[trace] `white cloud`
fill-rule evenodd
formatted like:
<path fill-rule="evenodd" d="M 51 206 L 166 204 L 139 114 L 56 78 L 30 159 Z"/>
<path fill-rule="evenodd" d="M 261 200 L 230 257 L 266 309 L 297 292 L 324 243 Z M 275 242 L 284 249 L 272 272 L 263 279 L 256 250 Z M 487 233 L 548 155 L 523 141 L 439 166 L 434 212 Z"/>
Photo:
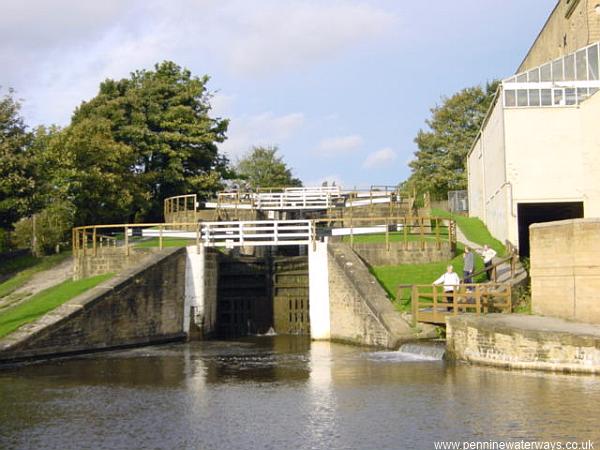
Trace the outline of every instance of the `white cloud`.
<path fill-rule="evenodd" d="M 216 117 L 227 117 L 232 114 L 232 108 L 236 97 L 233 95 L 228 95 L 221 92 L 215 93 L 210 100 L 212 110 L 212 114 Z"/>
<path fill-rule="evenodd" d="M 232 118 L 228 133 L 228 138 L 224 143 L 220 145 L 220 149 L 231 158 L 238 157 L 247 151 L 252 146 L 257 146 L 278 145 L 284 142 L 294 135 L 304 124 L 305 118 L 303 114 L 298 112 L 277 116 L 270 112 L 266 112 L 258 115 L 236 117 Z"/>
<path fill-rule="evenodd" d="M 265 0 L 257 8 L 255 2 L 235 1 L 235 17 L 224 15 L 223 19 L 227 22 L 228 28 L 237 30 L 230 37 L 229 65 L 236 73 L 247 74 L 264 74 L 283 67 L 292 68 L 304 66 L 308 63 L 324 61 L 341 52 L 370 40 L 382 37 L 398 22 L 393 14 L 366 3 L 346 2 L 339 1 L 295 0 L 283 2 L 279 0 Z"/>
<path fill-rule="evenodd" d="M 97 94 L 99 83 L 108 78 L 118 79 L 129 76 L 130 72 L 138 69 L 149 68 L 162 59 L 160 55 L 167 54 L 172 50 L 168 37 L 169 31 L 157 27 L 154 34 L 145 34 L 141 36 L 118 29 L 112 29 L 96 41 L 83 48 L 70 48 L 60 55 L 55 54 L 55 59 L 46 59 L 39 62 L 39 68 L 34 78 L 28 81 L 26 90 L 21 92 L 27 99 L 24 110 L 34 123 L 52 122 L 62 124 L 66 123 L 72 112 L 83 100 L 88 100 Z"/>
<path fill-rule="evenodd" d="M 398 155 L 394 152 L 391 148 L 387 147 L 371 153 L 367 156 L 362 165 L 362 167 L 368 169 L 379 168 L 384 166 L 394 161 Z"/>
<path fill-rule="evenodd" d="M 354 151 L 360 148 L 364 142 L 361 136 L 357 135 L 345 136 L 322 139 L 317 148 L 316 152 L 323 156 L 333 156 L 343 154 Z"/>
<path fill-rule="evenodd" d="M 26 99 L 24 112 L 30 124 L 45 123 L 66 124 L 74 108 L 83 100 L 95 96 L 99 83 L 106 78 L 124 78 L 133 70 L 150 67 L 155 63 L 169 58 L 191 68 L 196 74 L 215 73 L 224 68 L 245 80 L 249 75 L 262 76 L 278 73 L 282 70 L 305 68 L 313 64 L 330 60 L 366 44 L 372 44 L 398 30 L 396 15 L 364 0 L 349 1 L 335 0 L 324 2 L 317 0 L 227 0 L 174 0 L 170 2 L 159 0 L 105 0 L 98 2 L 75 0 L 22 0 L 4 2 L 0 19 L 0 86 L 17 88 L 18 96 Z M 227 111 L 227 105 L 217 104 L 223 98 L 215 98 L 215 112 Z"/>

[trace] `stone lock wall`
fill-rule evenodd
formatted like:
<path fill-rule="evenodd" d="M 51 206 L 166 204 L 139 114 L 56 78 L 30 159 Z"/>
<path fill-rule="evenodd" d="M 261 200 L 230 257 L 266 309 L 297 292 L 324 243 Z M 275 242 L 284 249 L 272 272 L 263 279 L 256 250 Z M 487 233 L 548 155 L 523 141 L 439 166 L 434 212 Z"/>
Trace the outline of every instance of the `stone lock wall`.
<path fill-rule="evenodd" d="M 600 219 L 575 219 L 563 221 L 534 224 L 530 228 L 532 311 L 536 314 L 557 317 L 583 322 L 600 324 Z"/>
<path fill-rule="evenodd" d="M 371 266 L 411 264 L 423 264 L 433 262 L 447 261 L 455 257 L 450 242 L 442 242 L 438 243 L 425 241 L 423 242 L 393 242 L 389 243 L 389 247 L 384 243 L 354 243 L 353 249 L 365 262 Z"/>
<path fill-rule="evenodd" d="M 106 247 L 102 248 L 98 248 L 96 256 L 92 256 L 92 249 L 85 257 L 81 251 L 79 256 L 75 258 L 74 275 L 74 279 L 80 279 L 107 273 L 118 273 L 125 269 L 138 265 L 145 260 L 160 251 L 159 247 L 153 248 L 130 248 L 129 255 L 125 254 L 125 247 Z"/>
<path fill-rule="evenodd" d="M 413 339 L 417 337 L 416 333 L 394 308 L 383 289 L 377 282 L 361 259 L 346 244 L 329 244 L 328 253 L 330 329 L 330 339 L 340 341 L 363 345 L 376 346 L 388 348 L 397 348 L 401 341 Z"/>
<path fill-rule="evenodd" d="M 447 357 L 474 363 L 508 368 L 589 373 L 600 373 L 600 327 L 596 325 L 575 324 L 559 319 L 525 315 L 508 315 L 492 314 L 485 316 L 465 315 L 447 317 L 446 321 Z"/>
<path fill-rule="evenodd" d="M 33 323 L 24 326 L 0 341 L 0 362 L 5 362 L 32 358 L 163 342 L 185 338 L 184 327 L 184 301 L 186 256 L 184 248 L 174 249 L 165 249 L 160 253 L 151 255 L 135 267 L 125 270 L 110 280 L 67 302 Z"/>

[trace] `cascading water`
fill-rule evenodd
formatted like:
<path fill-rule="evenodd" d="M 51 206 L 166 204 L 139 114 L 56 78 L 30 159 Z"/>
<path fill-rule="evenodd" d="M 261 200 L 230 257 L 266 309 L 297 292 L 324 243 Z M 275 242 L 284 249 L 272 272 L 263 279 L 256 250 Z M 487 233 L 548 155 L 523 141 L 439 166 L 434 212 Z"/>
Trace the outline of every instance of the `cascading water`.
<path fill-rule="evenodd" d="M 446 350 L 445 342 L 435 341 L 430 341 L 426 342 L 414 342 L 402 344 L 397 352 L 408 355 L 412 355 L 417 358 L 429 360 L 443 360 Z"/>
<path fill-rule="evenodd" d="M 368 359 L 375 360 L 390 362 L 408 362 L 431 361 L 439 361 L 443 360 L 446 350 L 444 342 L 432 341 L 427 341 L 425 342 L 414 342 L 402 344 L 397 351 L 384 351 L 368 353 Z"/>

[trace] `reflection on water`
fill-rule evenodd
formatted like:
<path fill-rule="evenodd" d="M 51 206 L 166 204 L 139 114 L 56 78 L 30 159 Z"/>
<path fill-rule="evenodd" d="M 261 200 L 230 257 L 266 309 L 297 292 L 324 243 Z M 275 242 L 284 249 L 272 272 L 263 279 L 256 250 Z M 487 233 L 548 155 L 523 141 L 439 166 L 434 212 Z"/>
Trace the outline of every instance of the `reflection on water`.
<path fill-rule="evenodd" d="M 0 448 L 101 448 L 105 449 L 166 448 L 188 449 L 235 448 L 392 448 L 429 449 L 436 440 L 481 440 L 502 439 L 575 440 L 596 439 L 600 446 L 600 379 L 596 377 L 513 372 L 445 363 L 440 360 L 402 352 L 385 352 L 309 340 L 302 337 L 277 336 L 244 339 L 239 341 L 180 344 L 93 355 L 14 368 L 0 371 Z"/>

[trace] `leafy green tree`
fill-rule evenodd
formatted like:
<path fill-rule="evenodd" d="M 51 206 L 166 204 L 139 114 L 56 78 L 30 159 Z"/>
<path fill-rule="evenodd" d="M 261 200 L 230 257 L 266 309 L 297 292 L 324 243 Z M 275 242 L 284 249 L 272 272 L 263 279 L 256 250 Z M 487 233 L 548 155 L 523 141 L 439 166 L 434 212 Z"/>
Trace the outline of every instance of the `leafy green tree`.
<path fill-rule="evenodd" d="M 78 222 L 94 223 L 103 222 L 118 217 L 122 220 L 162 220 L 162 202 L 165 197 L 193 192 L 214 191 L 220 188 L 222 178 L 228 174 L 228 160 L 218 152 L 217 144 L 224 141 L 229 121 L 210 116 L 210 94 L 207 89 L 208 76 L 199 78 L 172 62 L 166 61 L 155 66 L 154 70 L 142 70 L 132 73 L 130 78 L 116 81 L 109 79 L 101 83 L 99 94 L 91 100 L 83 103 L 74 113 L 65 141 L 65 149 L 72 154 L 74 163 L 72 175 L 77 187 Z"/>
<path fill-rule="evenodd" d="M 68 243 L 70 239 L 70 231 L 73 226 L 74 215 L 75 211 L 73 205 L 67 201 L 57 201 L 47 206 L 39 212 L 29 217 L 19 220 L 14 226 L 15 230 L 13 234 L 13 238 L 17 246 L 21 248 L 30 248 L 34 255 L 50 254 L 58 250 L 60 245 L 64 243 Z"/>
<path fill-rule="evenodd" d="M 431 109 L 431 116 L 426 122 L 428 130 L 419 130 L 415 139 L 418 149 L 415 153 L 415 159 L 409 163 L 412 173 L 405 186 L 410 190 L 415 189 L 418 193 L 429 192 L 435 197 L 441 198 L 450 190 L 466 189 L 467 185 L 466 164 L 466 156 L 480 128 L 486 113 L 494 98 L 498 83 L 492 82 L 483 87 L 477 86 L 464 89 L 450 97 L 442 99 L 442 104 Z"/>
<path fill-rule="evenodd" d="M 34 169 L 29 149 L 32 139 L 32 134 L 28 131 L 20 112 L 21 105 L 13 96 L 13 91 L 9 89 L 9 93 L 0 98 L 0 228 L 8 229 L 15 221 L 29 213 L 32 207 L 30 199 L 35 188 Z"/>
<path fill-rule="evenodd" d="M 77 126 L 71 126 L 60 132 L 47 137 L 47 151 L 43 153 L 56 164 L 52 179 L 49 184 L 48 191 L 53 191 L 53 197 L 72 203 L 76 212 L 75 221 L 76 225 L 115 222 L 119 223 L 130 218 L 137 205 L 144 204 L 148 201 L 149 194 L 145 193 L 142 186 L 138 183 L 132 170 L 135 164 L 134 148 L 115 141 L 112 132 L 112 124 L 108 119 L 100 118 L 96 120 L 85 119 L 78 122 Z"/>
<path fill-rule="evenodd" d="M 64 156 L 64 152 L 60 151 L 53 153 L 49 144 L 60 133 L 57 127 L 39 127 L 32 132 L 27 131 L 24 121 L 19 114 L 20 104 L 12 97 L 13 91 L 0 100 L 0 228 L 8 229 L 15 228 L 15 233 L 3 232 L 2 247 L 14 244 L 23 247 L 30 247 L 35 254 L 53 251 L 58 243 L 64 242 L 73 223 L 74 208 L 61 179 Z"/>
<path fill-rule="evenodd" d="M 277 156 L 278 148 L 276 145 L 271 147 L 253 147 L 250 152 L 243 157 L 237 164 L 237 171 L 239 176 L 247 181 L 251 188 L 255 189 L 259 187 L 284 187 L 302 186 L 301 180 L 293 177 L 292 173 L 285 163 L 282 157 Z"/>

